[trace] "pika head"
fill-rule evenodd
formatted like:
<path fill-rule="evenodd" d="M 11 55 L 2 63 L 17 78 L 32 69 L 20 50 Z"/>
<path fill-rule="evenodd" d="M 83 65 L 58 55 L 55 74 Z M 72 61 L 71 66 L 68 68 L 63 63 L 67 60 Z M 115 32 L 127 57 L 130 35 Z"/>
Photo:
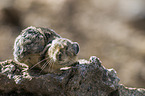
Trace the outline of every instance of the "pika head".
<path fill-rule="evenodd" d="M 49 71 L 60 70 L 61 67 L 64 67 L 69 66 L 75 63 L 76 61 L 77 63 L 77 55 L 79 51 L 79 46 L 77 42 L 73 42 L 68 39 L 64 38 L 55 38 L 57 39 L 53 40 L 51 44 L 48 45 L 50 46 L 46 54 L 46 58 L 50 58 L 46 61 L 49 62 L 48 65 L 50 67 L 51 67 Z"/>

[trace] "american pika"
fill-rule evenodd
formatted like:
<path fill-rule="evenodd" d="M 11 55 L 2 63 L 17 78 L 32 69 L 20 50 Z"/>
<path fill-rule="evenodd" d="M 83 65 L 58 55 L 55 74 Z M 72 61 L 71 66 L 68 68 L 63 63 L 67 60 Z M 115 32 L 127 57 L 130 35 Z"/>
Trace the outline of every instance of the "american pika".
<path fill-rule="evenodd" d="M 51 29 L 46 28 L 34 27 L 31 26 L 23 30 L 20 35 L 16 38 L 14 45 L 14 50 L 13 54 L 14 56 L 14 60 L 19 62 L 27 64 L 29 67 L 29 68 L 33 67 L 37 65 L 37 67 L 45 71 L 46 72 L 58 72 L 58 71 L 61 67 L 68 66 L 76 62 L 77 60 L 77 54 L 79 51 L 79 47 L 78 43 L 74 42 L 71 41 L 71 40 L 63 38 Z"/>

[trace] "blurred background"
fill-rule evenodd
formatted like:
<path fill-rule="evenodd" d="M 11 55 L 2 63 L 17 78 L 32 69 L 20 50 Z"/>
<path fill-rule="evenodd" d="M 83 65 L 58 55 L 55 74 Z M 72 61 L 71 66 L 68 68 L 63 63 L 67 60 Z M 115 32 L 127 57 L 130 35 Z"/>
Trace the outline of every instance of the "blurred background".
<path fill-rule="evenodd" d="M 55 30 L 59 34 L 63 37 L 70 39 L 73 41 L 77 41 L 80 45 L 80 49 L 79 58 L 83 58 L 89 60 L 90 56 L 94 55 L 100 58 L 103 63 L 101 64 L 107 68 L 114 68 L 117 72 L 117 74 L 121 80 L 120 82 L 126 86 L 133 87 L 140 87 L 145 88 L 145 1 L 143 0 L 83 0 L 0 0 L 0 61 L 4 61 L 4 60 L 13 58 L 13 44 L 16 37 L 18 36 L 22 29 L 24 29 L 29 26 L 33 26 L 50 28 Z"/>

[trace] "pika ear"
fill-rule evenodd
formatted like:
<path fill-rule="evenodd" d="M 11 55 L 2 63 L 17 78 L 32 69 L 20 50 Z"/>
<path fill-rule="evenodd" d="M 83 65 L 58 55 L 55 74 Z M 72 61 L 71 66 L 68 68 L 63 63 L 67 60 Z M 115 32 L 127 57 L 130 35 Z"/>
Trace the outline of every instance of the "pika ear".
<path fill-rule="evenodd" d="M 73 46 L 74 52 L 76 54 L 78 54 L 79 50 L 79 44 L 76 42 L 74 42 L 72 46 Z"/>

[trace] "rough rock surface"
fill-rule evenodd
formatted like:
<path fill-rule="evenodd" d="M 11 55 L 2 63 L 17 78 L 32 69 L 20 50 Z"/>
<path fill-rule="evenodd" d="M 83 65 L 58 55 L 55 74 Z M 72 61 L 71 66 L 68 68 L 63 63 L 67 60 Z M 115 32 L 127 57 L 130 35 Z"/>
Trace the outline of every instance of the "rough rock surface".
<path fill-rule="evenodd" d="M 89 61 L 83 59 L 78 61 L 80 62 L 74 66 L 72 66 L 72 68 L 62 72 L 61 74 L 37 74 L 40 73 L 33 70 L 29 70 L 28 66 L 27 65 L 18 63 L 12 60 L 8 60 L 3 62 L 0 62 L 0 95 L 3 96 L 11 95 L 12 96 L 30 96 L 28 95 L 33 96 L 39 95 L 39 96 L 43 95 L 54 96 L 145 96 L 145 89 L 128 88 L 123 86 L 123 85 L 118 84 L 120 80 L 117 76 L 115 70 L 113 69 L 106 69 L 103 65 L 102 67 L 101 62 L 97 57 L 93 56 L 91 56 Z"/>

